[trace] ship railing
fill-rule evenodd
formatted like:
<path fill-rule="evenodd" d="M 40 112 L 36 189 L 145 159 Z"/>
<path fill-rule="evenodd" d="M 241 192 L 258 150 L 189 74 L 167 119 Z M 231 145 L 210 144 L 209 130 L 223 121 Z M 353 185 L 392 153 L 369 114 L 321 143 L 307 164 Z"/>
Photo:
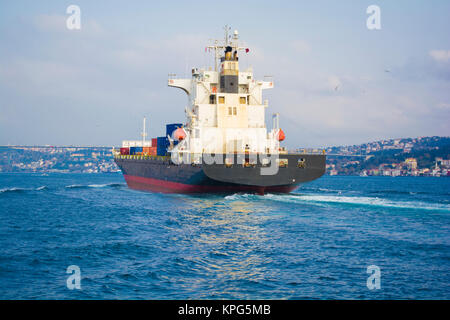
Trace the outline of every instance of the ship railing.
<path fill-rule="evenodd" d="M 119 155 L 115 155 L 114 154 L 115 158 L 122 159 L 144 160 L 151 160 L 149 159 L 156 160 L 166 160 L 170 159 L 170 156 L 166 156 L 150 155 L 127 155 L 117 154 Z"/>
<path fill-rule="evenodd" d="M 171 158 L 170 156 L 147 155 L 130 155 L 114 154 L 115 159 L 116 158 L 123 159 L 131 159 L 146 160 L 150 159 L 157 160 L 167 160 Z M 326 154 L 325 150 L 312 150 L 300 149 L 298 150 L 290 150 L 289 152 L 281 153 L 280 154 L 280 155 L 287 154 L 303 154 L 320 155 L 324 155 Z M 191 158 L 191 159 L 195 158 L 193 154 L 192 153 Z"/>
<path fill-rule="evenodd" d="M 146 154 L 134 155 L 124 155 L 116 153 L 113 154 L 115 158 L 122 159 L 145 160 L 169 161 L 171 158 L 170 156 L 150 155 Z M 326 153 L 324 149 L 320 149 L 304 148 L 305 149 L 301 149 L 291 150 L 288 152 L 279 153 L 281 157 L 284 154 L 298 154 L 321 155 L 325 155 Z M 198 157 L 195 157 L 195 154 L 191 154 L 191 158 L 194 164 L 195 163 L 199 161 L 195 161 Z M 201 157 L 199 157 L 199 159 L 201 159 Z"/>
<path fill-rule="evenodd" d="M 168 76 L 168 80 L 170 80 L 181 79 L 182 77 L 174 73 L 169 73 Z"/>

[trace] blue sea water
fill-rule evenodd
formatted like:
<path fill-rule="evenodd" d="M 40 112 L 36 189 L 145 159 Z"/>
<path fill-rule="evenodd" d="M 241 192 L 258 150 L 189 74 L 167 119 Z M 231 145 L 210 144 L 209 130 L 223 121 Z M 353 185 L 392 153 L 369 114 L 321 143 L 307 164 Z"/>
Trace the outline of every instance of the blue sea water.
<path fill-rule="evenodd" d="M 147 193 L 127 189 L 121 174 L 0 174 L 0 299 L 450 299 L 450 179 L 413 177 L 325 177 L 305 185 L 290 195 L 268 194 L 263 196 L 246 194 L 218 195 L 187 195 Z M 68 290 L 66 268 L 75 264 L 81 269 L 81 290 Z M 367 284 L 369 265 L 377 265 L 381 271 L 381 289 L 369 290 Z"/>

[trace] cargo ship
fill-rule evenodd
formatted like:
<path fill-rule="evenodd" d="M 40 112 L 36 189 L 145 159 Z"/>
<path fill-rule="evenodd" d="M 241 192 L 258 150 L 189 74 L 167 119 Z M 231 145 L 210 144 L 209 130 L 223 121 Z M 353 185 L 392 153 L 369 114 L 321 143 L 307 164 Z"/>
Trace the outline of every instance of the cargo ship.
<path fill-rule="evenodd" d="M 286 139 L 285 134 L 279 126 L 279 116 L 276 112 L 272 117 L 272 127 L 269 131 L 266 127 L 265 113 L 269 105 L 267 100 L 263 100 L 263 91 L 274 87 L 273 79 L 255 80 L 251 66 L 245 70 L 239 69 L 239 57 L 242 52 L 249 53 L 249 49 L 241 44 L 237 30 L 232 35 L 226 26 L 224 39 L 215 41 L 204 49 L 214 53 L 214 66 L 206 68 L 193 68 L 191 78 L 185 79 L 178 78 L 174 75 L 169 75 L 168 86 L 181 89 L 187 94 L 189 103 L 185 110 L 185 122 L 166 125 L 166 131 L 164 136 L 146 140 L 145 121 L 144 117 L 142 139 L 134 141 L 123 141 L 122 147 L 113 149 L 114 159 L 121 170 L 129 188 L 145 191 L 169 193 L 231 193 L 242 192 L 262 194 L 267 193 L 288 193 L 305 183 L 321 177 L 325 172 L 326 152 L 289 152 L 280 144 Z"/>

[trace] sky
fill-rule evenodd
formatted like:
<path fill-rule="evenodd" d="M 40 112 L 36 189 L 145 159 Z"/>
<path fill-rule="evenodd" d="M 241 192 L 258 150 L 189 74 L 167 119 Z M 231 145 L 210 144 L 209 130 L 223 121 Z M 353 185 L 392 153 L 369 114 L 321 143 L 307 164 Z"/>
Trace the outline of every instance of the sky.
<path fill-rule="evenodd" d="M 223 39 L 223 28 L 226 24 L 239 31 L 240 38 L 251 51 L 240 58 L 241 69 L 252 66 L 256 77 L 273 76 L 275 88 L 264 92 L 264 99 L 270 100 L 265 119 L 270 129 L 272 113 L 280 112 L 280 126 L 286 133 L 285 145 L 290 148 L 350 145 L 391 138 L 450 135 L 450 1 L 395 0 L 293 1 L 85 1 L 17 1 L 0 1 L 0 145 L 68 145 L 119 146 L 122 140 L 140 139 L 142 117 L 146 116 L 149 137 L 163 136 L 165 132 L 165 123 L 185 122 L 186 94 L 181 90 L 167 86 L 168 74 L 189 75 L 191 68 L 212 65 L 213 56 L 204 51 L 211 39 Z M 70 30 L 66 27 L 67 9 L 71 5 L 79 5 L 81 12 L 81 30 Z M 381 30 L 368 30 L 366 23 L 370 15 L 366 11 L 370 5 L 379 5 Z"/>

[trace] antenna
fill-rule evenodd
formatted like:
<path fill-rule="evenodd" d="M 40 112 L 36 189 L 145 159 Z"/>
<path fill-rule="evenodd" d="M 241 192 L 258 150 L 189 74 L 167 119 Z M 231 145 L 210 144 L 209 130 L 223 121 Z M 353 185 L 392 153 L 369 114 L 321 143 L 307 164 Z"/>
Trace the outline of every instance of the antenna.
<path fill-rule="evenodd" d="M 279 129 L 279 113 L 274 113 L 272 117 L 273 125 L 273 129 Z"/>
<path fill-rule="evenodd" d="M 223 52 L 222 50 L 226 49 L 226 47 L 231 46 L 237 51 L 244 50 L 249 50 L 245 47 L 240 47 L 238 43 L 239 35 L 239 31 L 235 30 L 232 37 L 229 33 L 231 31 L 231 27 L 227 25 L 225 25 L 224 30 L 224 37 L 225 37 L 224 41 L 216 40 L 214 40 L 213 44 L 207 46 L 206 48 L 213 49 L 214 51 L 214 65 L 215 71 L 218 71 L 219 65 L 218 67 L 218 62 L 220 59 L 220 57 Z"/>
<path fill-rule="evenodd" d="M 231 30 L 231 29 L 232 28 L 227 25 L 226 24 L 224 28 L 225 30 L 225 46 L 228 46 L 229 36 L 228 32 Z"/>
<path fill-rule="evenodd" d="M 216 73 L 218 71 L 218 67 L 219 53 L 217 49 L 218 49 L 217 44 L 218 46 L 218 42 L 219 41 L 215 40 L 214 47 L 215 53 L 214 51 L 215 59 L 215 69 Z"/>

